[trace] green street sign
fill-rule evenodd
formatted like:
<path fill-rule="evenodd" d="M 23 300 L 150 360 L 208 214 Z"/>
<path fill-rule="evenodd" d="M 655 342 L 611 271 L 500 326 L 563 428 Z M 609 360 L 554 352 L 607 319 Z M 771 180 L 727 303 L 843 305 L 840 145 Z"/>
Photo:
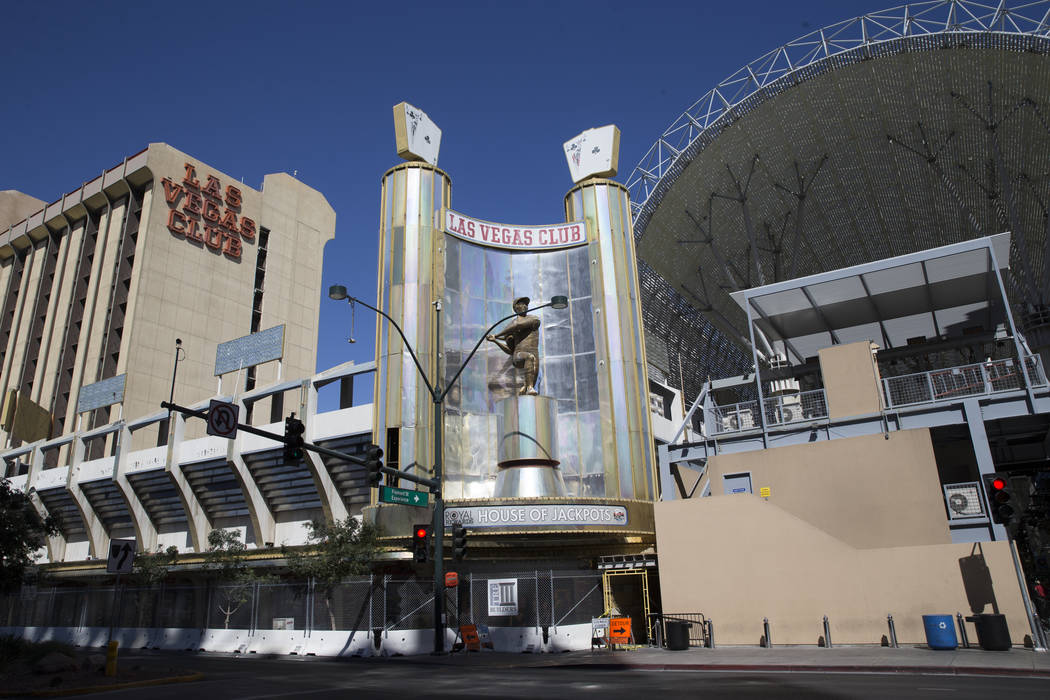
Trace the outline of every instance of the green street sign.
<path fill-rule="evenodd" d="M 386 503 L 423 507 L 428 506 L 429 500 L 429 492 L 386 486 L 380 486 L 379 501 Z"/>

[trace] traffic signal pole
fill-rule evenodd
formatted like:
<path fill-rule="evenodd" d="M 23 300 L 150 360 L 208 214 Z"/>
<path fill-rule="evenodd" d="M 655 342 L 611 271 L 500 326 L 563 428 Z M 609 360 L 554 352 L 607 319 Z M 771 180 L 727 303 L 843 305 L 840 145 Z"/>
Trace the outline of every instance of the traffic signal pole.
<path fill-rule="evenodd" d="M 346 293 L 346 287 L 335 285 L 329 288 L 329 297 L 334 300 L 361 304 L 386 319 L 395 329 L 416 366 L 425 385 L 433 400 L 433 448 L 433 478 L 426 480 L 409 478 L 407 474 L 396 472 L 402 478 L 428 485 L 434 497 L 434 506 L 432 533 L 434 541 L 434 654 L 444 654 L 446 619 L 443 550 L 444 526 L 444 506 L 442 490 L 443 451 L 443 401 L 489 334 L 498 326 L 511 319 L 549 306 L 559 309 L 567 308 L 567 299 L 563 296 L 553 296 L 550 301 L 527 310 L 522 314 L 515 312 L 495 322 L 483 333 L 447 384 L 443 383 L 440 364 L 442 352 L 441 317 L 441 300 L 434 300 L 435 315 L 434 372 L 435 383 L 431 383 L 412 346 L 395 320 L 382 310 Z"/>
<path fill-rule="evenodd" d="M 1047 651 L 1047 642 L 1038 617 L 1035 613 L 1030 597 L 1028 587 L 1019 556 L 1016 541 L 1011 537 L 1007 543 L 1010 549 L 1026 615 L 1032 634 L 1035 651 Z"/>
<path fill-rule="evenodd" d="M 360 456 L 326 448 L 313 443 L 304 442 L 303 448 L 320 454 L 347 461 L 362 466 L 366 466 L 366 460 Z M 401 471 L 384 465 L 379 469 L 383 473 L 425 486 L 431 489 L 435 488 L 436 480 Z M 160 407 L 189 416 L 207 420 L 208 411 L 203 409 L 193 409 L 169 402 L 162 402 Z M 286 444 L 285 436 L 238 422 L 237 429 L 267 438 L 279 443 Z"/>
<path fill-rule="evenodd" d="M 1013 476 L 1008 472 L 997 472 L 983 475 L 983 483 L 988 505 L 990 520 L 1003 526 L 1007 534 L 1007 543 L 1010 550 L 1027 619 L 1031 630 L 1035 651 L 1047 651 L 1048 642 L 1036 615 L 1030 597 L 1026 577 L 1020 560 L 1017 541 L 1019 532 L 1023 540 L 1027 540 L 1024 519 L 1030 502 L 1031 482 L 1026 476 Z"/>
<path fill-rule="evenodd" d="M 434 498 L 433 524 L 432 528 L 434 544 L 434 647 L 433 654 L 444 654 L 446 620 L 443 551 L 444 525 L 444 509 L 442 491 L 443 407 L 445 393 L 442 388 L 440 362 L 442 353 L 441 314 L 441 301 L 437 299 L 434 303 L 435 309 L 435 386 L 432 392 L 434 411 L 434 437 L 433 478 L 437 483 L 433 490 Z"/>

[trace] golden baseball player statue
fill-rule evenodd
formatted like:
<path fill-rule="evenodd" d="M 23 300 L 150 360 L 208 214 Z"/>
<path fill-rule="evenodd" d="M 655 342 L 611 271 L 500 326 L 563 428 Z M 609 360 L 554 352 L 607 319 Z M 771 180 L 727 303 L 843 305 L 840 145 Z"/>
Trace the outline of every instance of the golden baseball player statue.
<path fill-rule="evenodd" d="M 513 301 L 513 310 L 518 316 L 503 330 L 496 334 L 488 335 L 486 339 L 492 342 L 511 357 L 512 365 L 519 369 L 524 369 L 525 379 L 518 393 L 522 395 L 534 395 L 538 393 L 535 387 L 538 375 L 538 331 L 541 323 L 538 317 L 527 314 L 530 298 L 520 297 Z"/>

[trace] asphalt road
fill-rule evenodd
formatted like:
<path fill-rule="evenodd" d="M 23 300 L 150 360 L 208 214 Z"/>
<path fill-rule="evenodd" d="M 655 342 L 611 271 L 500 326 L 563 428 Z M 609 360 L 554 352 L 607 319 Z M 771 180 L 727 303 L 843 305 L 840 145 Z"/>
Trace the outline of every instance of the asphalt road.
<path fill-rule="evenodd" d="M 176 666 L 198 670 L 207 675 L 202 681 L 144 688 L 134 688 L 91 694 L 91 698 L 147 698 L 161 700 L 205 700 L 210 698 L 235 700 L 352 698 L 358 700 L 377 698 L 486 698 L 542 700 L 560 698 L 594 698 L 603 700 L 693 696 L 748 698 L 948 698 L 954 699 L 1050 697 L 1050 681 L 1044 678 L 900 674 L 778 673 L 695 671 L 610 670 L 576 666 L 510 667 L 429 665 L 393 659 L 357 659 L 342 661 L 240 658 L 199 655 L 185 657 Z M 129 655 L 121 663 L 155 663 L 158 657 Z"/>

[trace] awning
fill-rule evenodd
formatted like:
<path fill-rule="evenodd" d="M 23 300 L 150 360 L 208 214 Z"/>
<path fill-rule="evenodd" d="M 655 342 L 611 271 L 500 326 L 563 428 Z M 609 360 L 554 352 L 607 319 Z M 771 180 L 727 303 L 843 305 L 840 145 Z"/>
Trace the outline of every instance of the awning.
<path fill-rule="evenodd" d="M 868 340 L 886 348 L 973 334 L 991 334 L 1006 323 L 1004 300 L 995 270 L 1008 268 L 1010 237 L 1008 232 L 741 291 L 730 294 L 755 324 L 756 340 L 761 355 L 778 354 L 793 364 L 802 363 L 830 345 Z"/>

